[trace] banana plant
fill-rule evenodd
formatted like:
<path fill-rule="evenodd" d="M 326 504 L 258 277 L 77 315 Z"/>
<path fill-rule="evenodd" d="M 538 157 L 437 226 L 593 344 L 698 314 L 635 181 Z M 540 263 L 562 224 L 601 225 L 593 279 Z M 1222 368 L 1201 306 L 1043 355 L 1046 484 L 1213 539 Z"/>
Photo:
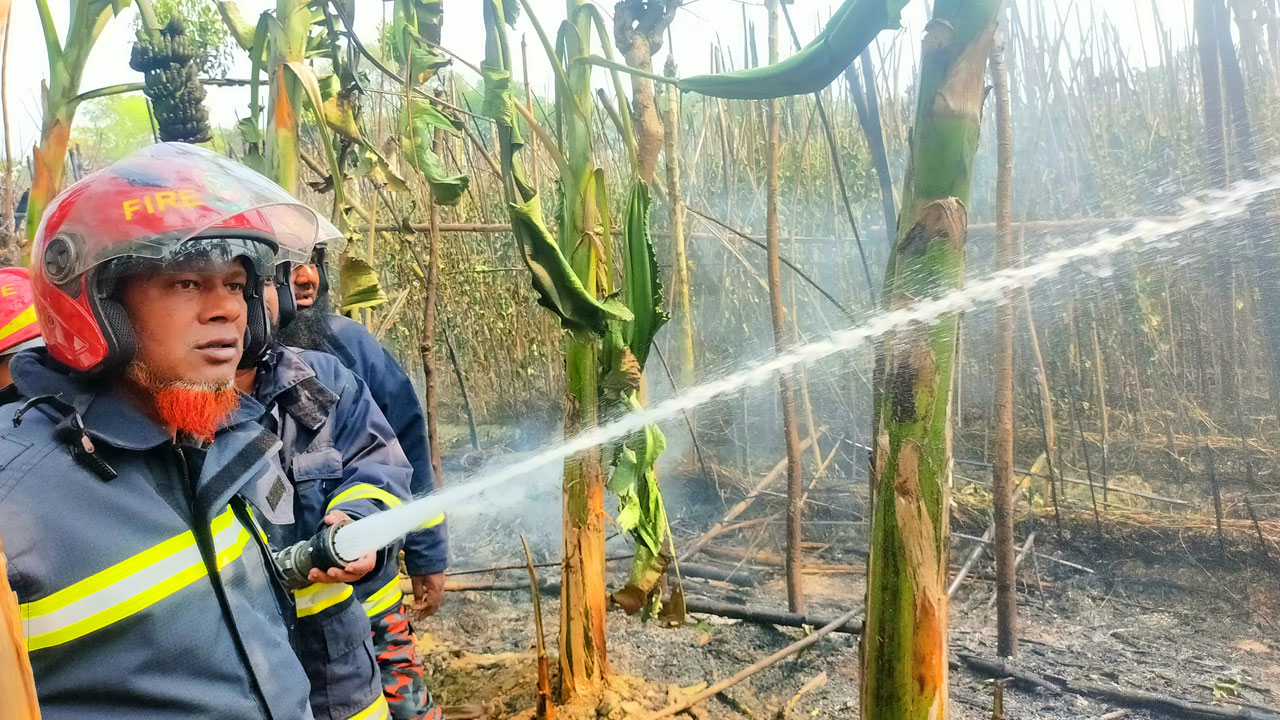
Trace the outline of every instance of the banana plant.
<path fill-rule="evenodd" d="M 881 30 L 898 28 L 901 11 L 908 0 L 845 0 L 818 35 L 796 54 L 775 64 L 735 72 L 694 76 L 680 80 L 677 85 L 682 91 L 729 99 L 769 99 L 817 92 L 828 86 L 865 49 Z"/>
<path fill-rule="evenodd" d="M 522 142 L 511 92 L 511 55 L 503 22 L 514 22 L 515 2 L 485 0 L 486 54 L 483 65 L 485 112 L 496 123 L 505 192 L 512 224 L 541 305 L 556 314 L 570 334 L 566 345 L 567 435 L 595 426 L 601 412 L 639 409 L 643 362 L 665 317 L 660 311 L 661 291 L 648 230 L 649 188 L 637 180 L 632 184 L 624 226 L 623 288 L 613 289 L 612 225 L 604 172 L 593 162 L 591 121 L 594 103 L 588 59 L 594 30 L 606 55 L 610 52 L 602 16 L 590 2 L 570 0 L 554 46 L 526 0 L 520 0 L 555 71 L 559 150 L 554 154 L 560 174 L 560 217 L 556 236 L 547 229 L 539 196 L 525 178 L 519 152 Z M 604 634 L 603 491 L 606 485 L 619 496 L 618 525 L 633 534 L 638 554 L 627 586 L 613 596 L 631 610 L 655 607 L 654 590 L 667 565 L 662 552 L 667 520 L 652 465 L 666 444 L 659 429 L 651 426 L 610 448 L 611 477 L 604 481 L 604 455 L 598 448 L 567 460 L 564 475 L 564 548 L 560 650 L 562 700 L 592 694 L 608 669 Z M 634 148 L 628 119 L 623 125 L 624 143 Z M 621 98 L 621 82 L 615 73 L 613 80 Z"/>
<path fill-rule="evenodd" d="M 65 38 L 59 38 L 47 0 L 36 0 L 49 66 L 49 82 L 42 85 L 42 122 L 39 144 L 33 148 L 32 165 L 32 185 L 29 194 L 26 233 L 28 243 L 33 238 L 45 207 L 62 189 L 67 149 L 72 125 L 79 102 L 78 94 L 82 77 L 90 54 L 98 38 L 108 22 L 130 4 L 130 0 L 69 0 L 69 18 Z"/>

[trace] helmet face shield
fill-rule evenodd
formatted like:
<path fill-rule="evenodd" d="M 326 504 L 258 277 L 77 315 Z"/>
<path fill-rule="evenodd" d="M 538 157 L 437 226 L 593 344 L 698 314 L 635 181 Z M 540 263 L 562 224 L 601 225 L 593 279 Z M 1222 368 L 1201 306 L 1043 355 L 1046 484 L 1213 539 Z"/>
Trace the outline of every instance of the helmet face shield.
<path fill-rule="evenodd" d="M 261 241 L 249 238 L 216 236 L 192 238 L 170 247 L 163 256 L 154 258 L 135 254 L 129 254 L 112 259 L 95 275 L 100 288 L 104 286 L 104 281 L 129 275 L 165 273 L 213 273 L 225 271 L 228 266 L 240 261 L 244 262 L 247 270 L 255 277 L 261 278 L 270 277 L 273 270 L 274 258 L 269 247 Z"/>

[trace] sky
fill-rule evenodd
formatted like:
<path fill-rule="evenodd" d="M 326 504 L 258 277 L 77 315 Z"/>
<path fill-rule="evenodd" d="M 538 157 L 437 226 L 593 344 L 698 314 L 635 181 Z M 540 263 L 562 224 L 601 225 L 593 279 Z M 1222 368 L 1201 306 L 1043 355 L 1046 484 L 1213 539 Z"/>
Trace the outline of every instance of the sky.
<path fill-rule="evenodd" d="M 673 25 L 675 55 L 681 76 L 709 71 L 709 47 L 718 38 L 738 62 L 741 54 L 743 13 L 756 24 L 758 50 L 764 54 L 765 11 L 762 0 L 686 0 Z M 8 72 L 11 137 L 15 155 L 25 155 L 38 136 L 40 112 L 40 84 L 49 74 L 35 0 L 16 0 L 13 5 Z M 1092 18 L 1107 14 L 1118 27 L 1132 63 L 1143 65 L 1157 62 L 1152 9 L 1157 9 L 1178 46 L 1186 43 L 1191 0 L 1014 0 L 1025 15 L 1031 3 L 1044 3 L 1051 16 L 1075 13 L 1086 25 Z M 140 75 L 127 67 L 136 10 L 129 8 L 109 23 L 94 47 L 80 90 L 141 80 Z M 484 53 L 484 34 L 479 0 L 448 0 L 443 36 L 446 47 L 478 66 Z M 247 113 L 248 91 L 241 88 L 209 88 L 209 108 L 214 125 L 229 125 Z M 535 88 L 550 87 L 550 70 L 529 20 L 523 16 L 509 37 L 517 48 L 522 36 L 527 38 L 530 82 Z M 788 7 L 803 43 L 817 33 L 821 24 L 839 4 L 832 0 L 797 0 Z M 917 54 L 925 23 L 925 0 L 911 0 L 903 14 L 899 52 Z M 389 17 L 391 3 L 374 0 L 358 0 L 356 30 L 363 38 L 374 38 L 385 12 Z M 530 0 L 545 25 L 549 25 L 564 12 L 562 0 Z M 239 0 L 243 16 L 250 20 L 275 5 L 275 0 Z M 67 20 L 68 0 L 48 0 L 60 32 Z M 239 51 L 229 78 L 246 78 L 249 71 L 248 60 Z M 894 32 L 882 32 L 872 56 L 886 52 Z M 900 87 L 907 87 L 911 54 L 902 64 Z M 655 57 L 655 67 L 660 69 L 671 49 L 665 46 Z M 597 3 L 611 20 L 612 0 Z"/>

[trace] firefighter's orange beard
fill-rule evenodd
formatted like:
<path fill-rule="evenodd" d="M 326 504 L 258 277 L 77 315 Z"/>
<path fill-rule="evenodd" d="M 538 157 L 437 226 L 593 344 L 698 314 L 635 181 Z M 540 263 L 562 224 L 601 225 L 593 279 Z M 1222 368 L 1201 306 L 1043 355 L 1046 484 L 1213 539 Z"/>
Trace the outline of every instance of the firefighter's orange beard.
<path fill-rule="evenodd" d="M 128 374 L 133 381 L 151 396 L 154 408 L 161 422 L 179 432 L 205 442 L 211 442 L 222 422 L 233 414 L 239 406 L 239 393 L 232 379 L 226 382 L 195 382 L 163 379 L 145 365 L 135 361 L 129 368 Z"/>

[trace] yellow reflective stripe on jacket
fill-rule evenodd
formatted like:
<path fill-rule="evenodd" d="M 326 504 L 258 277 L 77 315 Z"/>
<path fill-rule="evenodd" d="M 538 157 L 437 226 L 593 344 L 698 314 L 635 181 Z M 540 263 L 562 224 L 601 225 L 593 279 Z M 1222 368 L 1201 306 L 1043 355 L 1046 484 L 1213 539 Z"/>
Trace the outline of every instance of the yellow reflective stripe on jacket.
<path fill-rule="evenodd" d="M 377 617 L 404 599 L 399 586 L 400 579 L 397 575 L 386 585 L 361 604 L 368 617 Z"/>
<path fill-rule="evenodd" d="M 386 491 L 368 484 L 361 483 L 352 486 L 331 500 L 326 508 L 326 512 L 332 511 L 338 504 L 361 499 L 370 499 L 377 500 L 383 503 L 389 508 L 397 507 L 403 504 L 401 499 Z"/>
<path fill-rule="evenodd" d="M 379 695 L 375 701 L 369 706 L 347 719 L 350 720 L 388 720 L 390 716 L 389 706 L 388 706 L 384 695 Z"/>
<path fill-rule="evenodd" d="M 445 518 L 444 513 L 440 513 L 419 526 L 419 530 L 429 529 L 437 526 L 444 522 Z"/>
<path fill-rule="evenodd" d="M 40 600 L 20 605 L 20 612 L 27 635 L 27 649 L 32 651 L 59 645 L 99 630 L 145 609 L 207 575 L 207 571 L 193 534 L 187 531 Z M 251 537 L 229 508 L 212 522 L 217 567 L 221 569 L 241 555 Z"/>
<path fill-rule="evenodd" d="M 37 322 L 37 317 L 34 305 L 29 305 L 25 310 L 6 324 L 0 330 L 0 339 L 4 339 L 25 328 Z"/>
<path fill-rule="evenodd" d="M 294 592 L 297 609 L 297 616 L 301 618 L 316 614 L 343 601 L 352 595 L 352 587 L 345 583 L 316 583 Z"/>

